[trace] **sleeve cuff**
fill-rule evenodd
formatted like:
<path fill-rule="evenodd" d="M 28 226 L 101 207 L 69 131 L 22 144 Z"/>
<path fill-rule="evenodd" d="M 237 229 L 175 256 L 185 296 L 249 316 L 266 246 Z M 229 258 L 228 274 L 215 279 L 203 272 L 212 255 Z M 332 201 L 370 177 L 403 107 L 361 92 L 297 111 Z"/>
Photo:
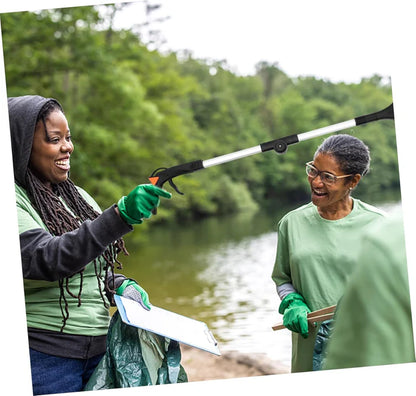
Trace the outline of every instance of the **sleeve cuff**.
<path fill-rule="evenodd" d="M 279 296 L 280 299 L 282 300 L 289 294 L 294 292 L 297 293 L 297 291 L 292 284 L 293 283 L 285 283 L 281 285 L 276 287 L 277 288 L 277 292 Z"/>

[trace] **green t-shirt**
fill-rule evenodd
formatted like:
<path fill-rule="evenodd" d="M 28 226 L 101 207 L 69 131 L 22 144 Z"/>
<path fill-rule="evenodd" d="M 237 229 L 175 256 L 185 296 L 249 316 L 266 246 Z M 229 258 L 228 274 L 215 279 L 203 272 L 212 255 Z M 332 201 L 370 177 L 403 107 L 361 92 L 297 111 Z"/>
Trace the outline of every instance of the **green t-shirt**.
<path fill-rule="evenodd" d="M 94 336 L 103 335 L 107 333 L 109 322 L 109 311 L 104 305 L 98 286 L 98 282 L 93 262 L 85 267 L 83 274 L 83 282 L 80 307 L 77 298 L 71 297 L 66 291 L 65 293 L 68 302 L 69 316 L 63 331 L 63 333 Z M 24 285 L 27 323 L 28 327 L 59 332 L 62 326 L 62 315 L 60 301 L 60 290 L 58 282 L 24 279 Z M 37 212 L 33 208 L 25 190 L 15 184 L 19 233 L 38 228 L 47 229 Z M 76 274 L 69 279 L 69 290 L 75 295 L 79 294 L 80 275 Z M 83 190 L 78 188 L 79 192 L 88 203 L 93 206 L 95 210 L 101 212 L 96 202 Z M 104 289 L 102 280 L 101 282 L 101 290 Z"/>
<path fill-rule="evenodd" d="M 307 204 L 286 214 L 280 221 L 278 227 L 278 245 L 275 265 L 272 274 L 272 278 L 277 286 L 287 283 L 292 283 L 297 292 L 302 295 L 311 311 L 337 304 L 344 292 L 347 281 L 357 265 L 358 251 L 359 246 L 368 226 L 376 220 L 383 218 L 384 213 L 378 209 L 357 199 L 353 199 L 353 209 L 347 216 L 338 220 L 328 220 L 321 217 L 313 203 Z M 312 360 L 316 334 L 318 327 L 309 330 L 309 337 L 305 339 L 296 333 L 292 333 L 292 372 L 312 371 Z"/>
<path fill-rule="evenodd" d="M 359 258 L 361 265 L 353 275 L 337 310 L 332 334 L 329 340 L 324 368 L 331 369 L 415 362 L 415 355 L 406 257 L 404 231 L 401 216 L 396 216 L 391 219 L 387 220 L 379 227 L 375 227 L 364 239 L 361 252 Z"/>

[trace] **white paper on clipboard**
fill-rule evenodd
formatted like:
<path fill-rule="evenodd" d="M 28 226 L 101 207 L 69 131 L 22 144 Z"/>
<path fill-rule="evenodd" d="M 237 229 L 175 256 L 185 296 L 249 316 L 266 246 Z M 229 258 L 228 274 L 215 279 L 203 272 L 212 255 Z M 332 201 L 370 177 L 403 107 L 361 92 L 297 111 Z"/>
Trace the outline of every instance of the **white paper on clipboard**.
<path fill-rule="evenodd" d="M 147 330 L 157 334 L 177 341 L 217 355 L 221 355 L 215 339 L 208 327 L 204 322 L 198 321 L 152 305 L 150 311 L 143 309 L 140 304 L 132 300 L 116 295 L 115 300 L 118 310 L 123 321 L 129 325 Z"/>

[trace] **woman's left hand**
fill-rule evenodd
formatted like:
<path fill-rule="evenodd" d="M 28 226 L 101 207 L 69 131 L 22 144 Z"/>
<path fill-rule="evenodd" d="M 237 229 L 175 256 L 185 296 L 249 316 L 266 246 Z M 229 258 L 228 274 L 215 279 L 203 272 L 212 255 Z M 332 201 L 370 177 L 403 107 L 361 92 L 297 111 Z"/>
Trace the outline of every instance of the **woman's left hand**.
<path fill-rule="evenodd" d="M 139 303 L 144 309 L 148 310 L 152 309 L 149 301 L 149 297 L 146 291 L 135 281 L 130 279 L 126 279 L 116 290 L 117 295 L 123 296 Z"/>

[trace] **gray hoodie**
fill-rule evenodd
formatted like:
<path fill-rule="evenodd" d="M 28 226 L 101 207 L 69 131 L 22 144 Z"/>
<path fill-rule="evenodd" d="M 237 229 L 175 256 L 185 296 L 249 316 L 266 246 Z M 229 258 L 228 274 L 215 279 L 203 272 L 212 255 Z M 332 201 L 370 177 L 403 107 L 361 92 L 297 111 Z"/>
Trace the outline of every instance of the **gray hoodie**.
<path fill-rule="evenodd" d="M 28 280 L 56 281 L 73 275 L 82 269 L 97 257 L 101 255 L 107 246 L 133 229 L 130 225 L 123 221 L 115 211 L 113 205 L 95 219 L 86 221 L 77 229 L 59 236 L 54 236 L 40 226 L 19 232 L 23 273 L 23 277 Z M 49 101 L 58 102 L 54 99 L 28 95 L 8 99 L 14 174 L 17 191 L 27 191 L 26 175 L 32 147 L 34 133 L 39 114 L 44 105 Z M 105 344 L 100 336 L 98 342 L 93 341 L 94 337 L 85 336 L 76 336 L 37 329 L 29 328 L 29 343 L 30 347 L 42 352 L 73 358 L 85 358 L 103 351 Z M 118 274 L 115 278 L 115 288 L 126 278 Z M 20 205 L 17 201 L 20 214 L 25 205 Z M 16 199 L 22 198 L 18 194 Z M 28 211 L 25 216 L 31 215 Z"/>
<path fill-rule="evenodd" d="M 26 189 L 26 173 L 29 162 L 32 146 L 34 133 L 38 116 L 44 105 L 50 101 L 53 101 L 59 104 L 55 99 L 32 95 L 8 98 L 9 116 L 11 135 L 14 174 L 16 183 Z"/>

